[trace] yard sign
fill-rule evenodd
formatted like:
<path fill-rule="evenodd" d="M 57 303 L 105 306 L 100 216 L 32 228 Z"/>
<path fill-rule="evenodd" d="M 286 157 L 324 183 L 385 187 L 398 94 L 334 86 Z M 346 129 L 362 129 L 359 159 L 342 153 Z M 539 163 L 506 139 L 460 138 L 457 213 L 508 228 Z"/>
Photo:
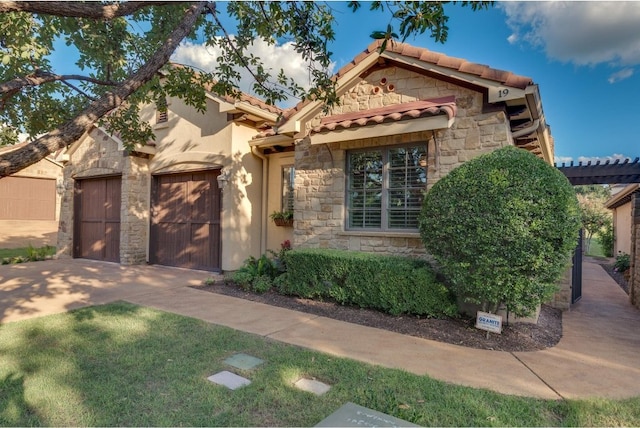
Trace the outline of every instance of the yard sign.
<path fill-rule="evenodd" d="M 477 313 L 476 328 L 496 333 L 501 334 L 502 328 L 502 316 L 497 315 L 479 311 Z"/>

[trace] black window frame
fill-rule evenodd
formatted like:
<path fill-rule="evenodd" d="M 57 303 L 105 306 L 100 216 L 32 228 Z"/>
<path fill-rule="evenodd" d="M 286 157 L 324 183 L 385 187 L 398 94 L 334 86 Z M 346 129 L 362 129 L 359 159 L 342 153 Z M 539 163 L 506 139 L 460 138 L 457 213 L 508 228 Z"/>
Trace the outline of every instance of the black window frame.
<path fill-rule="evenodd" d="M 346 152 L 345 169 L 345 231 L 414 233 L 418 231 L 417 221 L 421 208 L 428 181 L 426 160 L 428 149 L 426 141 L 418 141 L 410 143 L 385 146 L 381 146 L 353 149 Z M 354 210 L 351 204 L 351 198 L 358 189 L 353 187 L 352 164 L 353 155 L 362 153 L 381 153 L 381 162 L 380 213 L 380 226 L 366 227 L 366 218 L 363 213 L 363 226 L 352 225 L 351 217 Z M 409 186 L 390 188 L 390 177 L 391 171 L 400 169 L 391 167 L 390 158 L 392 151 L 406 148 L 422 148 L 418 162 L 423 172 L 423 180 L 420 186 Z M 394 209 L 389 206 L 390 194 L 393 190 L 408 192 L 420 191 L 420 202 L 416 208 L 401 210 L 405 213 L 410 212 L 416 213 L 410 219 L 416 227 L 390 227 L 389 222 L 390 213 Z M 375 182 L 375 166 L 372 170 Z"/>

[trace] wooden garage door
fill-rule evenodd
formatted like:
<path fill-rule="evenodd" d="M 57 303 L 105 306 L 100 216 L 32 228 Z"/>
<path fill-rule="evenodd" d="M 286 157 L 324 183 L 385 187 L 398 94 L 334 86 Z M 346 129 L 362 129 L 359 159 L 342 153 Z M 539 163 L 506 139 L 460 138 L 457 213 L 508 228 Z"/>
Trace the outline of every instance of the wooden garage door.
<path fill-rule="evenodd" d="M 55 220 L 56 194 L 56 179 L 46 179 L 22 177 L 4 177 L 0 179 L 0 220 Z"/>
<path fill-rule="evenodd" d="M 85 258 L 97 260 L 119 262 L 120 232 L 121 182 L 121 177 L 109 177 L 105 178 L 77 180 L 74 204 L 74 257 Z"/>
<path fill-rule="evenodd" d="M 216 179 L 219 174 L 219 170 L 204 171 L 155 176 L 152 197 L 150 258 L 152 263 L 195 269 L 220 270 L 220 193 Z"/>

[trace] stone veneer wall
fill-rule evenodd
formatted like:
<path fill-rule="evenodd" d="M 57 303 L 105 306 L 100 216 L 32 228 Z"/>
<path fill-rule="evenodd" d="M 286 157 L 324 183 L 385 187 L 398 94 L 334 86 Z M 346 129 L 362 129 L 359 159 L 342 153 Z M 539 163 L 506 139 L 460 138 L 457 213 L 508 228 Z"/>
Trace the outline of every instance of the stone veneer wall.
<path fill-rule="evenodd" d="M 120 238 L 120 263 L 125 265 L 142 264 L 147 261 L 147 247 L 149 240 L 150 185 L 149 160 L 144 158 L 127 156 L 122 181 Z"/>
<path fill-rule="evenodd" d="M 630 293 L 630 300 L 632 304 L 638 308 L 640 308 L 640 194 L 636 192 L 632 194 L 631 203 L 631 242 L 630 265 L 630 278 L 629 283 Z"/>
<path fill-rule="evenodd" d="M 390 254 L 425 256 L 425 250 L 418 232 L 412 233 L 344 231 L 345 207 L 345 180 L 346 150 L 418 142 L 428 144 L 427 188 L 429 188 L 454 168 L 479 155 L 512 144 L 508 120 L 503 112 L 482 113 L 483 101 L 482 94 L 399 68 L 387 68 L 373 73 L 341 97 L 341 104 L 330 113 L 339 114 L 424 99 L 455 95 L 458 108 L 457 116 L 451 128 L 434 131 L 428 131 L 326 144 L 312 145 L 313 136 L 305 138 L 297 143 L 295 152 L 296 186 L 294 245 L 300 247 L 311 247 L 343 249 Z M 317 117 L 308 125 L 307 129 L 318 124 L 322 117 Z M 386 85 L 380 85 L 384 77 Z"/>
<path fill-rule="evenodd" d="M 148 160 L 131 156 L 119 149 L 117 143 L 101 131 L 95 129 L 91 136 L 78 147 L 63 170 L 65 189 L 62 197 L 57 252 L 59 257 L 71 257 L 73 253 L 74 194 L 75 180 L 112 175 L 122 175 L 121 203 L 120 259 L 122 264 L 131 264 L 144 263 L 147 258 L 148 215 L 150 198 Z"/>

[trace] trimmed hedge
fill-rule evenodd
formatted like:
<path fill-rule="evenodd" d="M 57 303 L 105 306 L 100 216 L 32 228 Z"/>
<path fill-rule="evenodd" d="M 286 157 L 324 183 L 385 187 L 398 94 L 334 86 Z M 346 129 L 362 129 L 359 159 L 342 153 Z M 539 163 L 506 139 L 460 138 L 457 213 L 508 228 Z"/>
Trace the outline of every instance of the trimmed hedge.
<path fill-rule="evenodd" d="M 399 257 L 385 256 L 365 253 L 323 249 L 298 249 L 287 252 L 285 256 L 288 271 L 279 278 L 276 285 L 281 293 L 314 299 L 331 298 L 342 304 L 377 309 L 395 315 L 405 313 L 432 317 L 453 316 L 457 314 L 455 300 L 447 288 L 436 280 L 436 275 L 426 261 Z"/>
<path fill-rule="evenodd" d="M 512 147 L 505 147 L 467 162 L 452 171 L 436 183 L 426 195 L 420 217 L 420 232 L 426 248 L 437 260 L 440 270 L 455 292 L 469 302 L 483 305 L 484 309 L 493 312 L 503 305 L 516 315 L 526 315 L 534 311 L 537 305 L 547 300 L 557 289 L 556 285 L 567 268 L 577 241 L 581 216 L 574 189 L 560 171 L 525 150 Z"/>

